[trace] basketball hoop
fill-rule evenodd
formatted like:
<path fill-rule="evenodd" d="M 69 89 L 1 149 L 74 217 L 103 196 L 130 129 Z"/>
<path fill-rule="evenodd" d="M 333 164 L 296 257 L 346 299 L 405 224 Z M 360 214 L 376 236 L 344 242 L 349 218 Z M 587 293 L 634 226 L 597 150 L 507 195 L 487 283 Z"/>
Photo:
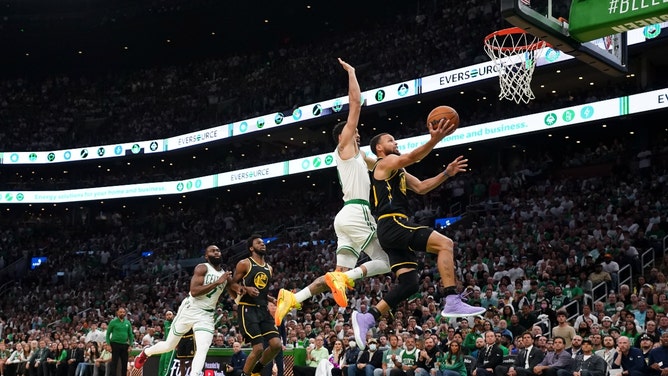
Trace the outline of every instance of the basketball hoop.
<path fill-rule="evenodd" d="M 537 60 L 541 55 L 545 47 L 549 47 L 549 44 L 517 27 L 513 27 L 494 32 L 485 37 L 484 42 L 485 51 L 492 60 L 499 73 L 501 90 L 498 98 L 512 100 L 518 103 L 526 103 L 535 98 L 530 86 L 531 81 Z"/>

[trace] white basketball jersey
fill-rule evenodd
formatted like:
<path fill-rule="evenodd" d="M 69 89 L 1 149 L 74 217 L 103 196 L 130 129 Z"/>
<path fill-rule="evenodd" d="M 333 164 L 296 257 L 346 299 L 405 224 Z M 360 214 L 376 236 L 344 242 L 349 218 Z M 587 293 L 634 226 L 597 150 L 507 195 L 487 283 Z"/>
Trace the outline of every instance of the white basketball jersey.
<path fill-rule="evenodd" d="M 353 158 L 346 160 L 342 160 L 337 149 L 334 154 L 337 165 L 337 172 L 342 189 L 344 202 L 355 199 L 369 200 L 370 190 L 370 181 L 368 169 L 360 150 Z"/>
<path fill-rule="evenodd" d="M 192 307 L 200 308 L 206 310 L 215 310 L 219 297 L 225 289 L 227 281 L 212 290 L 209 293 L 194 297 L 190 294 L 189 298 Z M 220 271 L 216 270 L 213 266 L 208 263 L 203 264 L 207 267 L 207 271 L 204 277 L 203 285 L 208 285 L 217 281 L 225 272 L 222 268 Z"/>

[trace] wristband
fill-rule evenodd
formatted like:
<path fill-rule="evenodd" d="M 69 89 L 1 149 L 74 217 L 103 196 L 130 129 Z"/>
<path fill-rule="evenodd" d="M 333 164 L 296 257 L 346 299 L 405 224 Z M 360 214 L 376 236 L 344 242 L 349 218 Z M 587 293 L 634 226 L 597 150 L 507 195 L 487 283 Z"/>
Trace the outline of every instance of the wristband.
<path fill-rule="evenodd" d="M 446 178 L 447 180 L 447 178 L 451 178 L 452 176 L 448 174 L 446 170 L 445 171 L 444 169 L 443 174 Z"/>

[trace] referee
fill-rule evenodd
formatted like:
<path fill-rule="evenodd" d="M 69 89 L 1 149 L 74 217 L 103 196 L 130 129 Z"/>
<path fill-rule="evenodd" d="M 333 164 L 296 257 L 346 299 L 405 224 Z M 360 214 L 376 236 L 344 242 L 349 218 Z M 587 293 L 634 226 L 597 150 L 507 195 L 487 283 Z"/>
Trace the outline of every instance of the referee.
<path fill-rule="evenodd" d="M 116 317 L 108 325 L 106 335 L 106 343 L 110 344 L 112 349 L 112 357 L 110 365 L 110 372 L 108 375 L 113 376 L 117 376 L 117 370 L 118 362 L 121 361 L 121 376 L 127 375 L 128 353 L 129 347 L 134 341 L 134 336 L 131 323 L 126 318 L 126 309 L 121 307 L 117 310 Z"/>

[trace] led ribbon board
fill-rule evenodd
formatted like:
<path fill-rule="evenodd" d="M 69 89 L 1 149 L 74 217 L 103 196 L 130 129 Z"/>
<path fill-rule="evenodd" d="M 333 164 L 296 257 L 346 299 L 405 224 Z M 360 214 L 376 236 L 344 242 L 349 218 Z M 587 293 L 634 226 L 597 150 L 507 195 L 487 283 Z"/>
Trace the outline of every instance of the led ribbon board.
<path fill-rule="evenodd" d="M 0 192 L 0 204 L 53 203 L 59 203 L 179 194 L 234 185 L 331 168 L 335 166 L 333 152 L 301 158 L 185 180 L 56 191 L 14 191 Z M 459 128 L 456 132 L 442 140 L 435 149 L 542 131 L 626 115 L 668 108 L 668 87 L 659 90 L 564 108 L 508 119 Z M 427 142 L 429 136 L 423 135 L 396 141 L 402 154 L 408 152 Z M 369 146 L 361 148 L 364 152 L 369 153 Z"/>
<path fill-rule="evenodd" d="M 53 151 L 0 152 L 0 164 L 41 164 L 75 162 L 87 160 L 131 156 L 139 154 L 147 154 L 173 151 L 188 147 L 216 142 L 221 140 L 255 132 L 287 126 L 309 120 L 345 112 L 348 105 L 348 97 L 346 96 L 299 107 L 288 113 L 279 112 L 265 115 L 160 140 L 141 141 L 119 144 L 66 149 Z M 416 96 L 422 94 L 469 84 L 492 78 L 498 79 L 498 74 L 491 61 L 470 66 L 369 90 L 362 93 L 365 105 L 371 106 Z M 664 23 L 647 26 L 642 29 L 633 30 L 628 33 L 628 44 L 633 45 L 658 37 L 662 29 L 668 27 L 668 23 Z M 542 66 L 573 59 L 570 55 L 548 48 L 536 64 Z"/>

